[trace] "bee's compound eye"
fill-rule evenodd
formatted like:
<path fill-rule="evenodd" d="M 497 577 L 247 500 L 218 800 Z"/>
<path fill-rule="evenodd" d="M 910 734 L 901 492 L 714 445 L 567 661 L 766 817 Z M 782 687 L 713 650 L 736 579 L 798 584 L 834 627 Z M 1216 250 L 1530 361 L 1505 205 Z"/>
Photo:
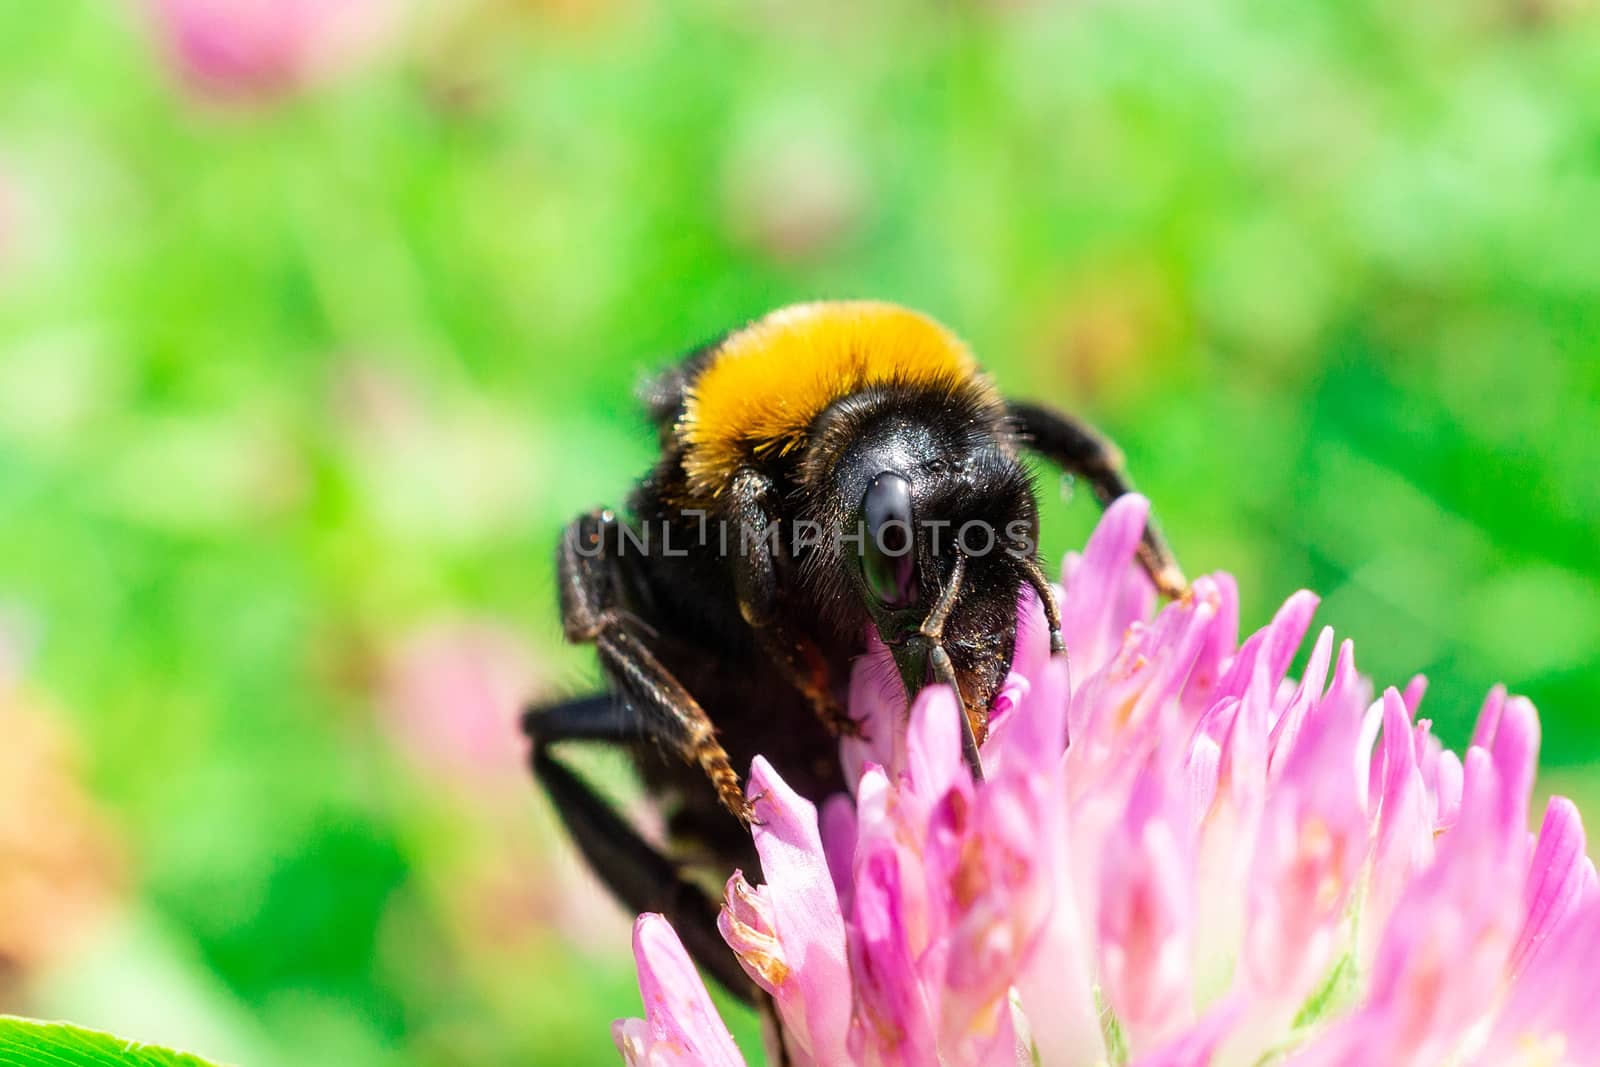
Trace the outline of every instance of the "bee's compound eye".
<path fill-rule="evenodd" d="M 870 591 L 884 606 L 899 608 L 915 603 L 917 596 L 911 484 L 903 475 L 886 470 L 875 477 L 864 494 L 862 503 L 863 541 L 861 552 L 863 575 Z"/>

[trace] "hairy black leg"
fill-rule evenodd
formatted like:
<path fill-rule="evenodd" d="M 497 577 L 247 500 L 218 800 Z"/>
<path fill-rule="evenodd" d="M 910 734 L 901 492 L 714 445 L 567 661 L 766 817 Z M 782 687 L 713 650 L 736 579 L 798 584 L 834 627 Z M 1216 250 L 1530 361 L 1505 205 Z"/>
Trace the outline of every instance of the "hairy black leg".
<path fill-rule="evenodd" d="M 531 766 L 567 830 L 593 870 L 631 913 L 659 912 L 670 920 L 692 958 L 735 996 L 754 1004 L 755 988 L 717 931 L 718 906 L 700 887 L 682 878 L 678 866 L 648 843 L 600 795 L 549 752 L 550 746 L 562 741 L 627 742 L 638 740 L 647 731 L 642 717 L 632 707 L 608 694 L 530 710 L 523 718 L 523 728 L 532 741 Z"/>
<path fill-rule="evenodd" d="M 764 536 L 770 521 L 769 503 L 775 491 L 771 480 L 758 472 L 745 467 L 732 480 L 729 491 L 730 515 L 740 540 L 733 560 L 736 594 L 743 619 L 754 629 L 763 647 L 793 687 L 805 696 L 824 724 L 836 735 L 860 736 L 860 728 L 833 695 L 825 658 L 811 640 L 783 625 L 777 613 L 778 598 L 776 568 L 770 539 Z"/>
<path fill-rule="evenodd" d="M 558 553 L 558 579 L 563 625 L 568 641 L 595 645 L 604 672 L 623 702 L 636 710 L 637 732 L 687 762 L 699 765 L 713 785 L 724 807 L 746 824 L 750 821 L 750 804 L 745 800 L 738 778 L 705 711 L 628 626 L 617 606 L 617 590 L 625 557 L 620 541 L 620 522 L 611 511 L 596 511 L 576 519 L 565 531 Z"/>
<path fill-rule="evenodd" d="M 1125 473 L 1123 456 L 1114 444 L 1087 423 L 1066 414 L 1034 404 L 1011 402 L 1009 411 L 1028 447 L 1069 472 L 1082 477 L 1088 482 L 1103 507 L 1134 488 Z M 1139 553 L 1140 562 L 1162 594 L 1170 598 L 1182 597 L 1187 591 L 1187 583 L 1170 548 L 1153 520 L 1147 523 Z"/>
<path fill-rule="evenodd" d="M 1039 597 L 1046 617 L 1049 630 L 1050 651 L 1052 655 L 1065 654 L 1066 650 L 1061 630 L 1062 624 L 1059 606 L 1052 586 L 1039 561 L 1033 557 L 1023 561 L 1026 579 Z"/>

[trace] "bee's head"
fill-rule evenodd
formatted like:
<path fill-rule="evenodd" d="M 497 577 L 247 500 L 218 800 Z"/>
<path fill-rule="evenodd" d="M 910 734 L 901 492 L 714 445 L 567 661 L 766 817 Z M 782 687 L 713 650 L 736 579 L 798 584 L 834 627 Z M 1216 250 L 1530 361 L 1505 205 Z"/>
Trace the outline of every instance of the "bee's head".
<path fill-rule="evenodd" d="M 852 439 L 836 456 L 830 472 L 829 511 L 838 527 L 840 550 L 826 554 L 827 565 L 836 572 L 829 584 L 837 597 L 858 603 L 892 653 L 909 696 L 934 680 L 934 645 L 941 644 L 949 657 L 964 704 L 980 729 L 992 700 L 1010 668 L 1016 632 L 1018 596 L 1037 548 L 1037 509 L 1029 475 L 1019 459 L 1003 421 L 987 421 L 955 406 L 929 404 L 898 408 L 868 423 L 856 422 Z"/>

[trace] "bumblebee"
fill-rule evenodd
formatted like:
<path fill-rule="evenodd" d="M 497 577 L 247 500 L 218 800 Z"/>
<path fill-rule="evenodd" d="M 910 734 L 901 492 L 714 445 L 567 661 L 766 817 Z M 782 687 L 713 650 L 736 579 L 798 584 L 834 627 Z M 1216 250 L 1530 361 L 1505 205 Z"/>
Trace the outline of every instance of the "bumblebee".
<path fill-rule="evenodd" d="M 660 458 L 629 498 L 626 518 L 607 508 L 581 515 L 565 529 L 557 559 L 560 608 L 566 640 L 596 647 L 607 692 L 527 712 L 532 768 L 588 863 L 630 911 L 666 913 L 697 963 L 738 996 L 753 1002 L 756 991 L 716 932 L 717 901 L 694 876 L 697 869 L 720 885 L 736 866 L 759 871 L 738 771 L 760 753 L 802 794 L 818 799 L 843 789 L 837 737 L 858 731 L 843 705 L 850 668 L 873 632 L 886 646 L 909 697 L 931 681 L 952 685 L 965 709 L 965 757 L 976 777 L 991 704 L 1013 661 L 1019 594 L 1029 584 L 1042 600 L 1054 653 L 1063 653 L 1058 606 L 1037 554 L 1038 510 L 1025 454 L 1032 452 L 1086 481 L 1102 505 L 1131 489 L 1115 446 L 1076 417 L 1003 398 L 961 340 L 924 315 L 884 302 L 821 302 L 783 308 L 693 351 L 646 386 L 642 398 L 659 435 Z M 561 742 L 598 742 L 628 749 L 647 791 L 662 807 L 671 848 L 649 842 L 555 754 Z M 1153 524 L 1139 558 L 1164 595 L 1179 595 L 1185 581 Z"/>

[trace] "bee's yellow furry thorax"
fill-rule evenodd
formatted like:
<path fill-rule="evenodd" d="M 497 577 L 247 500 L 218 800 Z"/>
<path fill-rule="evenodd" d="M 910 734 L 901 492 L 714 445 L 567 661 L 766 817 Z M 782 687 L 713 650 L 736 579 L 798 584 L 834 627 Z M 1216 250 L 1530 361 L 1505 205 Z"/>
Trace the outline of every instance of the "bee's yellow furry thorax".
<path fill-rule="evenodd" d="M 693 493 L 713 497 L 745 462 L 783 454 L 803 446 L 814 419 L 832 402 L 873 384 L 893 383 L 934 388 L 990 390 L 972 354 L 958 338 L 927 316 L 886 302 L 854 301 L 802 304 L 780 309 L 727 337 L 690 390 L 676 431 L 685 448 L 684 463 Z"/>

